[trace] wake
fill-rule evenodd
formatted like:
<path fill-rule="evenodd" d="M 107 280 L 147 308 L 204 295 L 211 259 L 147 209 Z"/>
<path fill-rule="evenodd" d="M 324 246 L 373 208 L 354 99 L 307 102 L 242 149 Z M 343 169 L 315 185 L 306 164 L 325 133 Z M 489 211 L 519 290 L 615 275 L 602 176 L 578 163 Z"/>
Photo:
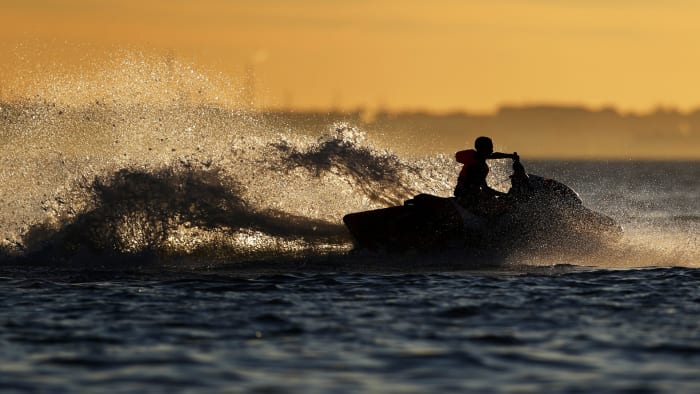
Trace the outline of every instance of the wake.
<path fill-rule="evenodd" d="M 0 260 L 4 263 L 60 266 L 77 261 L 86 266 L 148 261 L 173 267 L 275 267 L 289 269 L 365 270 L 374 265 L 402 271 L 422 265 L 424 269 L 467 269 L 480 266 L 574 264 L 607 267 L 697 265 L 697 240 L 680 231 L 688 242 L 664 245 L 640 241 L 642 232 L 633 230 L 624 242 L 585 256 L 561 256 L 530 250 L 503 256 L 456 251 L 414 258 L 356 253 L 341 219 L 346 213 L 397 205 L 419 193 L 450 196 L 458 168 L 452 157 L 440 155 L 420 158 L 405 157 L 381 146 L 361 126 L 338 120 L 318 129 L 252 111 L 237 103 L 240 91 L 216 78 L 210 78 L 185 65 L 128 57 L 111 68 L 99 69 L 98 78 L 46 81 L 28 98 L 0 104 L 0 205 Z M 490 184 L 505 184 L 509 170 L 497 165 L 492 169 Z"/>

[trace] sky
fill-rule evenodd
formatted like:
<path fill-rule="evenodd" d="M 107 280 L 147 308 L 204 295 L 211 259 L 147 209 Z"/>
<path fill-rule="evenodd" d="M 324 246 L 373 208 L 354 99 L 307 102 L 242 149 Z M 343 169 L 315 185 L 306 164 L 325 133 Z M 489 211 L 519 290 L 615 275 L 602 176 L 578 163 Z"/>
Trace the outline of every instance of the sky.
<path fill-rule="evenodd" d="M 503 105 L 546 104 L 580 105 L 595 108 L 611 106 L 627 111 L 649 111 L 659 106 L 690 110 L 700 107 L 700 27 L 700 1 L 598 0 L 343 0 L 123 0 L 0 0 L 0 56 L 5 59 L 0 67 L 0 94 L 21 93 L 18 82 L 43 69 L 70 69 L 90 64 L 99 68 L 99 62 L 124 51 L 141 51 L 175 58 L 205 72 L 226 76 L 236 83 L 253 86 L 256 106 L 267 108 L 354 110 L 358 108 L 397 110 L 460 111 L 493 111 Z"/>

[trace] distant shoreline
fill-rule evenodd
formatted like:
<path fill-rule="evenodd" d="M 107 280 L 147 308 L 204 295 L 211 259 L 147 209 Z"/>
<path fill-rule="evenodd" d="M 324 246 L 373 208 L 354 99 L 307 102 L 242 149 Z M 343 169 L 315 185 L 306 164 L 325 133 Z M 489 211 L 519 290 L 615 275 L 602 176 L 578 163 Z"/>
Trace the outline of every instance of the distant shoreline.
<path fill-rule="evenodd" d="M 256 111 L 243 108 L 234 110 L 243 115 L 259 118 L 259 122 L 274 130 L 318 136 L 333 132 L 334 125 L 340 122 L 359 129 L 365 133 L 368 141 L 377 147 L 409 155 L 453 154 L 457 150 L 469 146 L 476 136 L 487 135 L 493 138 L 499 151 L 518 151 L 522 157 L 553 160 L 653 160 L 700 161 L 700 110 L 684 113 L 677 110 L 661 108 L 654 112 L 646 114 L 621 113 L 613 108 L 591 109 L 573 106 L 534 105 L 530 106 L 505 106 L 491 115 L 463 113 L 436 114 L 428 112 L 382 112 L 369 113 L 361 111 L 284 111 L 280 110 Z M 141 103 L 117 103 L 97 99 L 88 104 L 66 106 L 37 98 L 0 102 L 0 126 L 31 120 L 32 116 L 54 117 L 57 122 L 71 116 L 83 117 L 88 114 L 109 113 L 118 109 L 137 108 L 136 113 L 147 110 L 158 111 L 174 107 L 181 112 L 194 111 L 198 108 L 206 108 L 216 114 L 230 113 L 231 109 L 211 104 L 191 102 L 186 100 L 148 105 Z M 0 129 L 0 136 L 7 133 Z"/>

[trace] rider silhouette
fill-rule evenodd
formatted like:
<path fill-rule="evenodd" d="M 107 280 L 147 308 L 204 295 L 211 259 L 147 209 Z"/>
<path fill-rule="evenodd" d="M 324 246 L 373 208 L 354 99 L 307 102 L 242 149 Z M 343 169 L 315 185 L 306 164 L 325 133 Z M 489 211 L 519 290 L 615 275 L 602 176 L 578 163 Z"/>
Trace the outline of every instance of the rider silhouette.
<path fill-rule="evenodd" d="M 457 185 L 454 191 L 454 195 L 459 203 L 468 210 L 480 216 L 494 216 L 503 213 L 507 208 L 507 204 L 498 200 L 499 196 L 507 195 L 489 187 L 486 180 L 489 170 L 486 159 L 499 159 L 510 158 L 514 160 L 519 160 L 517 153 L 508 154 L 499 152 L 493 152 L 493 143 L 490 138 L 482 136 L 475 139 L 474 149 L 463 150 L 456 153 L 456 160 L 464 165 L 459 174 Z"/>

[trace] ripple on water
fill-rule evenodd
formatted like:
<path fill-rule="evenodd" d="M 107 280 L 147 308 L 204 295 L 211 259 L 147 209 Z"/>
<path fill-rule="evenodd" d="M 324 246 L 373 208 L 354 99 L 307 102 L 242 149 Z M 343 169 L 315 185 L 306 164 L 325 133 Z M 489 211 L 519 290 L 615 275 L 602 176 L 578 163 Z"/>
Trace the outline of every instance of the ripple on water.
<path fill-rule="evenodd" d="M 674 268 L 638 270 L 506 275 L 487 273 L 384 275 L 356 274 L 296 274 L 242 278 L 218 276 L 147 278 L 99 276 L 93 283 L 84 274 L 76 281 L 25 278 L 0 280 L 0 294 L 10 307 L 0 310 L 2 352 L 0 365 L 5 387 L 71 391 L 102 389 L 148 391 L 224 390 L 230 388 L 304 393 L 310 391 L 433 392 L 442 390 L 543 392 L 601 391 L 634 391 L 644 387 L 653 393 L 673 387 L 684 393 L 700 389 L 695 366 L 700 360 L 698 284 L 700 277 L 695 270 Z"/>

